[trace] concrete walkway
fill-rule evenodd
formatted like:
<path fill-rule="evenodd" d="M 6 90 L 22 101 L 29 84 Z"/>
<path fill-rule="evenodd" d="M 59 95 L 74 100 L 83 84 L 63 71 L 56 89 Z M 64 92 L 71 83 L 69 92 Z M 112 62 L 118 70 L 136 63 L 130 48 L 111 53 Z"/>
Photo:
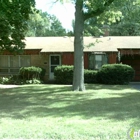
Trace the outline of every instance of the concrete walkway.
<path fill-rule="evenodd" d="M 130 82 L 130 84 L 129 85 L 138 90 L 140 90 L 140 82 Z M 21 86 L 19 85 L 4 85 L 0 84 L 0 89 L 3 88 L 13 88 Z"/>
<path fill-rule="evenodd" d="M 19 85 L 4 85 L 0 84 L 0 88 L 12 88 L 19 87 Z"/>

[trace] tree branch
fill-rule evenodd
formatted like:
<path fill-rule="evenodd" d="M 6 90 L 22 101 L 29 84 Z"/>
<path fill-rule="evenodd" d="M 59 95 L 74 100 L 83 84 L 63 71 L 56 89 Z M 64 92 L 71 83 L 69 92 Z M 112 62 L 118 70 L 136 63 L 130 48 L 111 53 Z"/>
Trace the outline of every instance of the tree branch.
<path fill-rule="evenodd" d="M 92 11 L 89 13 L 85 13 L 84 16 L 84 20 L 86 20 L 92 17 L 95 17 L 103 13 L 107 7 L 111 5 L 115 0 L 109 0 L 105 2 L 104 7 L 105 8 L 100 9 L 102 8 L 98 8 L 96 11 Z"/>

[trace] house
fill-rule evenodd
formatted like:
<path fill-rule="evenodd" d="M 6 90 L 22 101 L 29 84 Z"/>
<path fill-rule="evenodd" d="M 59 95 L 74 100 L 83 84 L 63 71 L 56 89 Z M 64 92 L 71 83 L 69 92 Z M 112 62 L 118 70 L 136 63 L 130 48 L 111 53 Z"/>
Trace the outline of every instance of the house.
<path fill-rule="evenodd" d="M 54 77 L 54 68 L 59 65 L 73 65 L 74 61 L 73 53 L 74 51 L 73 42 L 74 44 L 74 38 L 72 37 L 27 37 L 25 41 L 26 45 L 24 52 L 22 55 L 13 55 L 8 52 L 4 52 L 4 53 L 0 55 L 0 76 L 10 75 L 19 73 L 18 72 L 20 67 L 29 66 L 38 66 L 46 69 L 46 79 L 53 79 Z M 110 36 L 108 37 L 102 37 L 98 38 L 92 37 L 84 37 L 84 65 L 85 69 L 100 69 L 103 64 L 107 64 L 120 63 L 131 65 L 135 70 L 135 76 L 134 80 L 136 81 L 140 81 L 140 37 L 138 36 L 129 37 L 131 36 L 118 37 Z"/>

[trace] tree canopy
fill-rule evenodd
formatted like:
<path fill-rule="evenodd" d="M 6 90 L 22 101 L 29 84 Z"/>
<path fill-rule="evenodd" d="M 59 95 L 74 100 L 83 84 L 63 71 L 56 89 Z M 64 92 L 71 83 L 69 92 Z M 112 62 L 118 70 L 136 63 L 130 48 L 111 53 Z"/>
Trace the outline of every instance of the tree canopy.
<path fill-rule="evenodd" d="M 62 26 L 60 21 L 58 20 L 56 16 L 48 14 L 47 12 L 42 12 L 40 9 L 37 13 L 35 12 L 32 14 L 30 14 L 30 18 L 27 23 L 28 23 L 28 30 L 26 34 L 26 36 L 37 36 L 35 37 L 42 36 L 65 36 L 67 35 L 66 31 Z"/>
<path fill-rule="evenodd" d="M 105 10 L 100 16 L 98 16 L 88 19 L 85 23 L 85 30 L 84 35 L 88 36 L 92 35 L 93 36 L 99 36 L 104 34 L 103 30 L 102 32 L 102 27 L 107 24 L 110 29 L 110 35 L 117 35 L 121 36 L 134 35 L 140 35 L 140 1 L 138 0 L 131 0 L 121 1 L 115 0 L 109 8 L 110 8 L 109 10 Z"/>
<path fill-rule="evenodd" d="M 11 52 L 20 52 L 25 46 L 24 40 L 25 34 L 26 29 L 27 31 L 27 21 L 29 18 L 29 14 L 31 14 L 33 12 L 34 8 L 30 8 L 35 6 L 35 1 L 33 0 L 25 0 L 21 1 L 17 0 L 1 0 L 0 3 L 0 52 L 5 50 L 9 50 Z"/>
<path fill-rule="evenodd" d="M 110 26 L 111 30 L 111 35 L 128 36 L 135 36 L 140 35 L 140 0 L 130 0 L 132 1 L 127 1 L 126 4 L 121 7 L 122 16 L 120 21 L 119 21 L 115 23 Z"/>

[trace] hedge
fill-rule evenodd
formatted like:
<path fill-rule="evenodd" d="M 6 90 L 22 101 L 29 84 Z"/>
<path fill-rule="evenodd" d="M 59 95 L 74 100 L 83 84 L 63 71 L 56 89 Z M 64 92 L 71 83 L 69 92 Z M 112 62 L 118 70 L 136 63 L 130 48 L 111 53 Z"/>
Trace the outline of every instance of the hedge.
<path fill-rule="evenodd" d="M 85 83 L 97 83 L 97 71 L 93 70 L 89 70 L 85 69 L 84 72 L 84 79 Z"/>
<path fill-rule="evenodd" d="M 105 66 L 104 64 L 98 72 L 97 75 L 97 81 L 98 83 L 107 84 L 127 84 L 133 79 L 134 75 L 134 70 L 131 66 L 123 64 L 106 64 Z"/>
<path fill-rule="evenodd" d="M 29 80 L 36 79 L 43 79 L 44 75 L 45 77 L 45 71 L 46 73 L 45 69 L 38 67 L 33 66 L 29 67 L 21 67 L 19 72 L 19 76 L 23 79 Z"/>
<path fill-rule="evenodd" d="M 61 84 L 72 84 L 73 78 L 73 66 L 63 65 L 61 66 L 57 66 L 54 71 L 55 81 L 56 83 Z M 97 82 L 96 77 L 97 71 L 91 70 L 86 70 L 85 68 L 84 73 L 85 83 L 95 83 Z"/>
<path fill-rule="evenodd" d="M 55 81 L 57 84 L 72 84 L 73 74 L 73 66 L 61 65 L 63 66 L 57 66 L 54 71 Z"/>
<path fill-rule="evenodd" d="M 103 65 L 99 71 L 91 70 L 84 70 L 84 77 L 85 83 L 91 83 L 108 84 L 127 84 L 133 79 L 134 75 L 134 70 L 131 66 L 123 64 L 105 64 L 107 65 Z M 58 84 L 72 84 L 73 78 L 73 66 L 61 65 L 63 66 L 57 66 L 54 71 L 55 81 Z"/>

